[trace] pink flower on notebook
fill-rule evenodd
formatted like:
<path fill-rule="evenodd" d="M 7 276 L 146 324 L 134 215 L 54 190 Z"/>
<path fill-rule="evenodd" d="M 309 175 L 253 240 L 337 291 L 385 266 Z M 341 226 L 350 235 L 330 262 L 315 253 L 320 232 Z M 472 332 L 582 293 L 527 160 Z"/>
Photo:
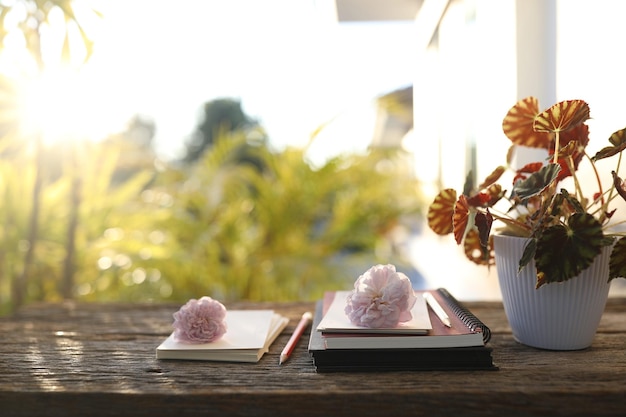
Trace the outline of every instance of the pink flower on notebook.
<path fill-rule="evenodd" d="M 416 301 L 416 297 L 409 279 L 405 274 L 396 271 L 395 265 L 377 265 L 372 267 L 357 279 L 354 285 L 354 290 L 348 295 L 345 311 L 351 322 L 358 326 L 373 328 L 395 328 L 399 323 L 411 320 L 412 316 L 410 312 Z"/>
<path fill-rule="evenodd" d="M 225 319 L 227 311 L 222 303 L 207 296 L 197 299 L 191 299 L 174 314 L 174 336 L 176 340 L 185 343 L 208 343 L 219 339 L 226 333 L 227 327 Z"/>

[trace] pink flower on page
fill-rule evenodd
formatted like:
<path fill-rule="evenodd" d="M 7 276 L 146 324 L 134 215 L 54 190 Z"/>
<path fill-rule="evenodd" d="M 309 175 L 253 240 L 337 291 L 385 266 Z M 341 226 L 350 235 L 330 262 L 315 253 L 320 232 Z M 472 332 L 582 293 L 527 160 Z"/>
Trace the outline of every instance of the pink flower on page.
<path fill-rule="evenodd" d="M 222 337 L 227 332 L 227 327 L 225 319 L 227 310 L 222 303 L 209 297 L 205 296 L 197 300 L 192 298 L 174 314 L 174 336 L 176 340 L 186 343 L 207 343 L 215 341 Z"/>
<path fill-rule="evenodd" d="M 396 271 L 395 265 L 377 265 L 372 267 L 357 279 L 354 285 L 354 290 L 348 295 L 345 311 L 351 322 L 358 326 L 373 328 L 391 328 L 397 326 L 401 322 L 406 322 L 412 318 L 410 311 L 416 302 L 416 298 L 410 280 L 405 274 Z"/>

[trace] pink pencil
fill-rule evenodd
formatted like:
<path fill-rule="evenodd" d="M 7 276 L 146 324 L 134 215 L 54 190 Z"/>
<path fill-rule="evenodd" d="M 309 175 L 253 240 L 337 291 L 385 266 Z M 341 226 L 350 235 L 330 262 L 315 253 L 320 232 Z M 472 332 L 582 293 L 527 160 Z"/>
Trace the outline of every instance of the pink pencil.
<path fill-rule="evenodd" d="M 302 317 L 295 330 L 280 355 L 279 365 L 286 361 L 291 354 L 302 334 L 311 321 L 312 319 L 312 312 L 305 312 Z"/>

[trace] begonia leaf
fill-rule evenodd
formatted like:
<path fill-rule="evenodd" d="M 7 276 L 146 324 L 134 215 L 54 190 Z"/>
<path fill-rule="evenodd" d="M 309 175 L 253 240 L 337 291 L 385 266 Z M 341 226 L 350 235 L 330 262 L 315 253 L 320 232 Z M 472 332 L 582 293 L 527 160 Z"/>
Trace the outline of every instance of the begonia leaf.
<path fill-rule="evenodd" d="M 551 204 L 551 209 L 549 213 L 553 218 L 568 217 L 575 213 L 581 213 L 585 212 L 585 210 L 581 203 L 573 196 L 572 197 L 566 189 L 562 189 L 560 193 L 555 194 Z"/>
<path fill-rule="evenodd" d="M 467 228 L 469 221 L 470 212 L 469 205 L 465 196 L 466 195 L 461 195 L 455 204 L 454 208 L 453 219 L 453 231 L 457 244 L 461 244 L 462 241 L 465 236 Z"/>
<path fill-rule="evenodd" d="M 567 143 L 568 144 L 564 146 L 559 150 L 559 154 L 560 158 L 573 157 L 578 150 L 578 144 L 577 142 L 572 140 Z"/>
<path fill-rule="evenodd" d="M 625 200 L 626 200 L 626 185 L 624 181 L 619 177 L 615 171 L 612 171 L 613 183 L 618 194 Z"/>
<path fill-rule="evenodd" d="M 490 200 L 488 203 L 488 207 L 491 207 L 497 203 L 505 194 L 505 192 L 500 184 L 493 184 L 488 187 L 486 191 L 489 196 L 490 196 Z"/>
<path fill-rule="evenodd" d="M 487 248 L 492 225 L 493 221 L 493 216 L 488 212 L 477 212 L 474 219 L 475 225 L 478 230 L 478 235 L 481 246 Z"/>
<path fill-rule="evenodd" d="M 609 263 L 609 281 L 615 278 L 626 278 L 626 237 L 621 237 L 615 244 L 612 250 Z"/>
<path fill-rule="evenodd" d="M 467 199 L 467 201 L 468 205 L 474 207 L 488 207 L 491 200 L 491 195 L 487 193 L 483 192 L 484 193 L 479 193 L 473 196 L 465 198 Z"/>
<path fill-rule="evenodd" d="M 537 246 L 534 258 L 537 270 L 537 288 L 547 283 L 562 282 L 574 277 L 591 265 L 594 259 L 600 252 L 602 247 L 607 243 L 603 235 L 601 223 L 591 215 L 587 213 L 576 213 L 569 218 L 566 225 L 560 224 L 549 227 L 543 231 L 537 240 Z"/>
<path fill-rule="evenodd" d="M 606 147 L 597 152 L 593 159 L 595 161 L 612 156 L 621 152 L 626 148 L 626 128 L 614 132 L 610 137 L 609 140 L 613 146 Z"/>
<path fill-rule="evenodd" d="M 560 181 L 568 177 L 572 176 L 572 172 L 571 168 L 576 171 L 585 153 L 585 148 L 589 142 L 589 130 L 587 125 L 583 123 L 584 124 L 579 124 L 568 130 L 560 133 L 560 143 L 567 144 L 559 148 L 558 162 L 561 166 L 562 169 L 556 181 Z M 553 157 L 555 149 L 553 148 L 549 150 L 549 155 Z"/>
<path fill-rule="evenodd" d="M 560 140 L 561 144 L 567 144 L 572 141 L 576 142 L 577 146 L 577 150 L 585 149 L 589 142 L 589 128 L 586 123 L 581 123 L 565 131 L 560 132 Z M 550 153 L 553 153 L 554 149 L 550 149 Z"/>
<path fill-rule="evenodd" d="M 478 265 L 485 265 L 489 266 L 495 264 L 495 257 L 493 249 L 493 236 L 490 236 L 486 247 L 481 244 L 477 229 L 470 229 L 467 233 L 463 243 L 464 251 L 465 254 L 468 259 Z"/>
<path fill-rule="evenodd" d="M 506 157 L 506 161 L 508 165 L 511 165 L 513 161 L 513 159 L 515 155 L 516 145 L 512 144 L 507 151 Z"/>
<path fill-rule="evenodd" d="M 561 189 L 560 195 L 565 199 L 574 210 L 574 211 L 579 213 L 583 213 L 586 211 L 585 210 L 582 204 L 573 196 L 565 189 Z"/>
<path fill-rule="evenodd" d="M 527 178 L 516 183 L 513 188 L 513 193 L 523 200 L 527 199 L 540 193 L 547 187 L 555 181 L 561 169 L 560 164 L 547 164 L 538 171 L 532 174 Z"/>
<path fill-rule="evenodd" d="M 509 110 L 504 119 L 502 125 L 503 131 L 513 144 L 535 148 L 550 149 L 551 135 L 548 133 L 535 131 L 533 128 L 535 118 L 539 113 L 538 100 L 534 97 L 528 97 L 519 101 Z"/>
<path fill-rule="evenodd" d="M 524 165 L 523 167 L 516 171 L 516 174 L 513 180 L 514 185 L 518 180 L 522 180 L 528 178 L 526 177 L 528 176 L 524 174 L 530 174 L 534 173 L 538 171 L 543 167 L 543 163 L 541 162 L 534 162 Z"/>
<path fill-rule="evenodd" d="M 436 196 L 433 202 L 429 207 L 427 217 L 429 227 L 436 233 L 440 235 L 445 235 L 451 233 L 453 230 L 453 223 L 452 219 L 457 198 L 456 190 L 452 189 L 444 189 Z"/>
<path fill-rule="evenodd" d="M 588 104 L 582 100 L 566 100 L 558 103 L 536 116 L 533 125 L 533 129 L 538 132 L 553 132 L 553 133 L 565 131 L 578 125 L 589 119 L 590 113 Z"/>
<path fill-rule="evenodd" d="M 525 247 L 521 258 L 520 259 L 518 267 L 518 271 L 520 271 L 534 258 L 536 250 L 537 245 L 537 241 L 534 239 L 530 239 L 527 243 Z"/>
<path fill-rule="evenodd" d="M 489 187 L 490 186 L 500 179 L 503 174 L 506 170 L 507 169 L 503 166 L 498 166 L 478 187 L 479 191 Z"/>

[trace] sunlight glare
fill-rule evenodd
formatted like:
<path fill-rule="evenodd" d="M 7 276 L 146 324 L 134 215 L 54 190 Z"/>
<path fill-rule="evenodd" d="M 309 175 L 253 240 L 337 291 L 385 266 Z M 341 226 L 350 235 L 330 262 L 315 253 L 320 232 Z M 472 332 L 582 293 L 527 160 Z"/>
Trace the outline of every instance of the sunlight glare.
<path fill-rule="evenodd" d="M 99 106 L 96 99 L 87 86 L 81 80 L 80 74 L 74 70 L 45 71 L 40 77 L 31 79 L 22 86 L 21 93 L 21 130 L 24 135 L 30 136 L 41 134 L 44 142 L 49 145 L 57 144 L 61 142 L 87 139 L 92 140 L 101 139 L 107 132 L 102 130 L 100 124 L 96 122 Z"/>

